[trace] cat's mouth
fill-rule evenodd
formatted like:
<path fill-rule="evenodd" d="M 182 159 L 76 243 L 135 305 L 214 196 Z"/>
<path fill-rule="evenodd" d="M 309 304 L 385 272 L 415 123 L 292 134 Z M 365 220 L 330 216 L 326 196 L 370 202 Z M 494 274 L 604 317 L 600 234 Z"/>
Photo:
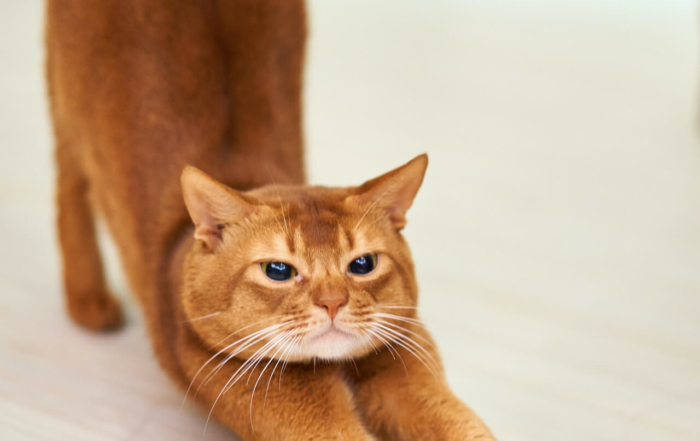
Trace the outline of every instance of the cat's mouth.
<path fill-rule="evenodd" d="M 314 340 L 325 339 L 352 338 L 355 337 L 354 335 L 337 327 L 334 323 L 330 323 L 326 328 L 317 332 L 311 339 L 312 342 Z"/>
<path fill-rule="evenodd" d="M 338 360 L 359 355 L 365 352 L 367 341 L 356 334 L 348 331 L 339 326 L 335 323 L 328 323 L 307 336 L 303 344 L 295 351 L 300 360 L 310 360 L 316 358 L 331 360 Z"/>

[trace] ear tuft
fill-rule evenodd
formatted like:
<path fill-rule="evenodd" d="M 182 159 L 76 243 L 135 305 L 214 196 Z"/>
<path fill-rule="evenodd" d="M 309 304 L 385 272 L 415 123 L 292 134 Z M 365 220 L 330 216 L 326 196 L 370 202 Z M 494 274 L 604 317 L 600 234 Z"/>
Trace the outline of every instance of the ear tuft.
<path fill-rule="evenodd" d="M 428 164 L 428 154 L 421 154 L 404 165 L 385 174 L 369 181 L 358 187 L 356 195 L 352 197 L 353 202 L 369 206 L 375 206 L 385 210 L 395 228 L 400 231 L 406 224 L 406 213 L 411 206 L 416 195 L 422 183 Z"/>
<path fill-rule="evenodd" d="M 247 202 L 234 190 L 220 183 L 195 167 L 187 166 L 183 171 L 181 177 L 181 184 L 185 204 L 195 227 L 194 237 L 204 242 L 212 251 L 220 243 L 222 229 L 226 223 L 251 213 L 256 207 Z"/>

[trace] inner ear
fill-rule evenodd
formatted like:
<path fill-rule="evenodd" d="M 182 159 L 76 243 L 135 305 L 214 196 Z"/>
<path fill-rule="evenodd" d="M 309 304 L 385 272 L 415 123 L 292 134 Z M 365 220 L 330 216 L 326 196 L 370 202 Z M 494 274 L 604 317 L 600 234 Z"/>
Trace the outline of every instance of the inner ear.
<path fill-rule="evenodd" d="M 194 238 L 200 240 L 209 248 L 213 250 L 221 242 L 223 229 L 226 224 L 237 219 L 251 214 L 256 210 L 256 206 L 248 202 L 236 191 L 212 178 L 195 167 L 188 166 L 182 171 L 181 182 L 184 201 L 189 214 L 195 226 Z"/>
<path fill-rule="evenodd" d="M 376 178 L 366 182 L 356 189 L 355 194 L 347 200 L 352 203 L 367 207 L 368 211 L 377 208 L 385 211 L 393 225 L 398 230 L 402 229 L 407 224 L 406 213 L 411 206 L 422 183 L 428 163 L 428 157 L 426 153 L 416 157 L 404 165 Z"/>

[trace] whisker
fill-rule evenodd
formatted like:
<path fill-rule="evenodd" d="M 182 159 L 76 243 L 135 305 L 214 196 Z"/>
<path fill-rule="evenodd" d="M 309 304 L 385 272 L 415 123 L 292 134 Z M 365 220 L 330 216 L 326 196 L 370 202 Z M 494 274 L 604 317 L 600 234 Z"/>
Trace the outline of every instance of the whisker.
<path fill-rule="evenodd" d="M 273 316 L 256 322 L 252 324 L 246 326 L 230 334 L 226 337 L 218 342 L 213 346 L 208 349 L 210 350 L 214 349 L 226 340 L 235 335 L 258 324 L 271 320 L 281 317 L 283 316 L 281 315 L 276 315 L 278 316 Z"/>
<path fill-rule="evenodd" d="M 281 391 L 281 385 L 282 377 L 292 353 L 301 342 L 303 340 L 303 336 L 299 336 L 292 347 L 287 355 L 287 357 L 283 363 L 280 374 L 279 381 L 279 391 Z"/>
<path fill-rule="evenodd" d="M 215 400 L 209 413 L 207 419 L 205 426 L 204 433 L 205 434 L 209 422 L 213 413 L 215 407 L 222 395 L 228 391 L 244 374 L 250 370 L 259 358 L 264 356 L 271 349 L 271 345 L 275 343 L 275 339 L 279 337 L 278 335 L 255 352 L 252 357 L 245 361 L 236 371 L 227 382 L 222 389 Z"/>
<path fill-rule="evenodd" d="M 400 325 L 389 322 L 384 320 L 378 319 L 375 323 L 380 323 L 386 325 L 391 326 L 398 329 L 416 336 L 416 337 L 420 339 L 432 347 L 435 348 L 434 344 L 433 343 L 416 332 L 410 330 Z"/>
<path fill-rule="evenodd" d="M 256 382 L 255 382 L 251 396 L 250 405 L 250 420 L 252 431 L 255 432 L 253 424 L 253 417 L 252 413 L 254 396 L 257 386 L 265 371 L 282 347 L 281 345 L 287 343 L 292 337 L 289 336 L 295 331 L 291 330 L 281 335 L 283 336 L 273 347 L 278 347 L 274 354 L 270 358 L 266 365 L 263 368 Z M 274 370 L 271 374 L 271 380 Z M 251 374 L 255 369 L 254 367 Z"/>
<path fill-rule="evenodd" d="M 371 337 L 367 339 L 368 340 L 374 351 L 376 356 L 378 353 L 378 349 Z M 367 330 L 360 330 L 360 331 L 363 335 L 367 335 L 368 334 Z"/>
<path fill-rule="evenodd" d="M 288 352 L 294 344 L 299 337 L 294 335 L 289 341 L 285 343 L 285 347 L 280 357 L 275 365 L 268 381 L 264 402 L 263 408 L 265 408 L 267 396 L 269 391 L 269 388 L 275 372 L 277 368 L 280 363 L 286 356 Z M 281 391 L 281 384 L 280 389 Z"/>
<path fill-rule="evenodd" d="M 197 388 L 194 394 L 195 398 L 199 393 L 200 389 L 209 383 L 214 377 L 234 356 L 238 354 L 244 350 L 261 342 L 266 338 L 273 334 L 272 332 L 258 337 L 254 340 L 250 341 L 243 347 L 238 348 L 236 351 L 230 354 L 211 371 L 208 374 Z M 249 360 L 245 360 L 244 363 L 248 361 Z"/>
<path fill-rule="evenodd" d="M 262 341 L 266 338 L 273 336 L 277 331 L 278 333 L 278 328 L 269 331 L 261 335 L 257 335 L 254 339 L 250 339 L 250 337 L 246 337 L 245 344 L 229 354 L 226 357 L 215 369 L 215 370 L 208 375 L 205 379 L 204 384 L 208 383 L 209 376 L 214 375 L 223 367 L 223 365 L 231 359 L 245 350 L 254 346 Z"/>
<path fill-rule="evenodd" d="M 399 353 L 390 343 L 375 332 L 369 329 L 364 330 L 371 334 L 384 344 L 387 348 L 393 359 L 396 360 L 396 357 L 394 357 L 394 352 L 398 356 L 405 371 L 408 376 L 408 367 L 406 367 L 406 363 L 403 361 L 403 357 Z M 374 350 L 375 356 L 377 353 L 377 347 L 372 343 Z M 356 370 L 358 365 L 355 365 Z"/>
<path fill-rule="evenodd" d="M 377 308 L 384 309 L 410 309 L 417 310 L 418 308 L 419 307 L 411 306 L 410 306 L 390 305 L 385 305 L 387 306 L 376 306 Z"/>
<path fill-rule="evenodd" d="M 248 336 L 229 346 L 230 347 L 240 344 L 242 345 L 230 353 L 211 371 L 210 371 L 201 384 L 200 384 L 195 392 L 195 397 L 201 388 L 205 385 L 222 369 L 224 365 L 234 357 L 243 351 L 255 345 L 277 332 L 280 326 L 274 325 L 264 329 Z M 292 322 L 290 321 L 280 325 L 283 325 Z"/>
<path fill-rule="evenodd" d="M 269 351 L 273 349 L 277 344 L 281 340 L 286 336 L 286 332 L 285 334 L 280 334 L 276 336 L 271 340 L 267 343 L 248 360 L 246 361 L 251 361 L 251 364 L 242 372 L 240 374 L 236 380 L 227 387 L 226 392 L 232 388 L 235 384 L 246 372 L 250 372 L 248 381 L 249 381 L 253 371 L 265 357 Z"/>
<path fill-rule="evenodd" d="M 359 378 L 360 375 L 358 366 L 353 358 L 350 358 L 350 360 L 354 366 L 355 368 L 357 377 Z"/>
<path fill-rule="evenodd" d="M 277 342 L 286 340 L 286 337 L 294 331 L 292 330 L 290 330 L 286 332 L 275 338 Z M 253 372 L 255 368 L 250 372 L 248 379 L 246 383 L 247 384 L 249 383 L 252 376 Z M 275 352 L 272 357 L 273 357 L 277 354 Z M 263 360 L 259 360 L 258 363 L 261 361 Z"/>
<path fill-rule="evenodd" d="M 367 330 L 367 332 L 374 336 L 382 342 L 388 349 L 393 359 L 395 360 L 394 353 L 392 350 L 391 346 L 388 342 L 388 341 L 383 338 L 374 331 L 372 330 Z"/>
<path fill-rule="evenodd" d="M 390 339 L 386 339 L 381 336 L 374 331 L 369 331 L 376 337 L 387 347 L 389 351 L 392 356 L 395 360 L 394 354 L 399 357 L 402 361 L 400 353 L 396 350 L 392 344 L 391 345 Z"/>
<path fill-rule="evenodd" d="M 282 224 L 280 223 L 278 218 L 276 214 L 273 212 L 273 215 L 279 227 L 282 234 L 284 235 L 288 235 L 285 230 L 282 226 Z"/>
<path fill-rule="evenodd" d="M 385 220 L 386 218 L 379 216 L 378 217 L 368 224 L 366 224 L 368 228 Z"/>
<path fill-rule="evenodd" d="M 180 324 L 189 323 L 205 319 L 216 316 L 222 313 L 224 311 L 219 311 L 210 314 L 192 319 L 185 320 L 178 322 Z"/>
<path fill-rule="evenodd" d="M 206 433 L 210 419 L 215 407 L 223 393 L 225 393 L 227 387 L 234 378 L 238 373 L 239 371 L 250 363 L 251 359 L 249 359 L 244 362 L 239 367 L 229 379 L 226 383 L 222 388 L 214 402 L 211 408 L 206 421 L 202 436 L 204 437 Z M 254 355 L 255 355 L 262 351 L 266 347 L 264 346 L 257 351 Z"/>
<path fill-rule="evenodd" d="M 393 342 L 402 347 L 408 351 L 416 357 L 428 370 L 434 377 L 437 382 L 438 378 L 433 370 L 420 354 L 417 353 L 406 344 L 403 343 L 400 338 L 395 340 Z M 373 329 L 379 333 L 383 335 L 387 338 L 393 339 L 392 335 L 386 333 L 378 328 Z M 400 337 L 405 337 L 404 335 Z"/>
<path fill-rule="evenodd" d="M 398 338 L 404 339 L 408 342 L 412 343 L 415 347 L 419 349 L 427 355 L 437 366 L 437 362 L 431 354 L 418 343 L 410 337 L 407 336 L 387 327 L 379 322 L 373 323 L 380 327 L 384 330 L 390 333 L 390 335 L 394 335 Z M 405 331 L 412 332 L 407 330 Z M 422 337 L 416 334 L 417 335 L 422 338 Z"/>
<path fill-rule="evenodd" d="M 282 325 L 273 325 L 269 327 L 259 331 L 245 338 L 231 344 L 225 347 L 214 355 L 202 365 L 193 378 L 187 390 L 182 403 L 181 408 L 186 401 L 190 391 L 195 381 L 198 376 L 207 365 L 217 357 L 227 350 L 236 345 L 247 341 L 246 339 L 250 338 L 264 331 L 269 330 L 273 327 L 277 326 L 278 327 Z M 260 322 L 245 327 L 235 332 L 234 334 L 252 326 Z M 292 321 L 284 323 L 290 323 Z"/>
<path fill-rule="evenodd" d="M 381 335 L 375 333 L 374 336 L 381 340 L 384 344 L 389 350 L 389 354 L 393 350 L 396 355 L 400 359 L 407 374 L 408 374 L 408 368 L 406 367 L 406 363 L 404 363 L 400 353 L 396 349 L 391 343 L 390 340 L 392 339 L 386 339 L 386 340 L 380 336 Z M 392 353 L 391 357 L 395 359 L 396 361 L 396 359 Z"/>
<path fill-rule="evenodd" d="M 420 320 L 406 317 L 404 317 L 392 314 L 382 313 L 375 313 L 371 316 L 393 319 L 396 320 L 415 324 L 422 327 L 426 327 L 425 326 Z"/>
<path fill-rule="evenodd" d="M 378 202 L 386 195 L 389 190 L 387 190 L 381 194 L 368 208 L 355 226 L 353 231 L 356 231 L 359 226 L 361 223 Z"/>
<path fill-rule="evenodd" d="M 277 186 L 273 177 L 268 167 L 266 165 L 266 168 L 270 177 L 273 182 L 273 185 L 277 194 L 284 221 L 286 232 L 287 237 L 290 237 L 289 231 L 287 223 L 283 205 L 281 199 Z M 279 221 L 277 220 L 277 221 L 279 225 Z M 281 224 L 280 227 L 281 229 Z"/>

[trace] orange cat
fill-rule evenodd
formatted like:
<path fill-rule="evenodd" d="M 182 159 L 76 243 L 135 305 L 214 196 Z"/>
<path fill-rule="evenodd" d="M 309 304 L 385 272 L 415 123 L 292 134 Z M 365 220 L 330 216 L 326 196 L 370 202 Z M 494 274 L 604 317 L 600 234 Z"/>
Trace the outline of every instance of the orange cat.
<path fill-rule="evenodd" d="M 300 0 L 171 1 L 101 0 L 54 0 L 47 3 L 47 69 L 57 147 L 59 228 L 68 311 L 76 322 L 95 331 L 116 327 L 121 321 L 120 307 L 106 288 L 95 235 L 93 209 L 104 218 L 117 243 L 130 286 L 140 300 L 159 362 L 180 387 L 246 440 L 493 440 L 487 427 L 448 389 L 433 341 L 416 316 L 417 290 L 409 249 L 400 233 L 427 166 L 427 156 L 421 155 L 404 166 L 355 188 L 304 187 L 300 97 L 305 33 L 304 5 Z"/>

